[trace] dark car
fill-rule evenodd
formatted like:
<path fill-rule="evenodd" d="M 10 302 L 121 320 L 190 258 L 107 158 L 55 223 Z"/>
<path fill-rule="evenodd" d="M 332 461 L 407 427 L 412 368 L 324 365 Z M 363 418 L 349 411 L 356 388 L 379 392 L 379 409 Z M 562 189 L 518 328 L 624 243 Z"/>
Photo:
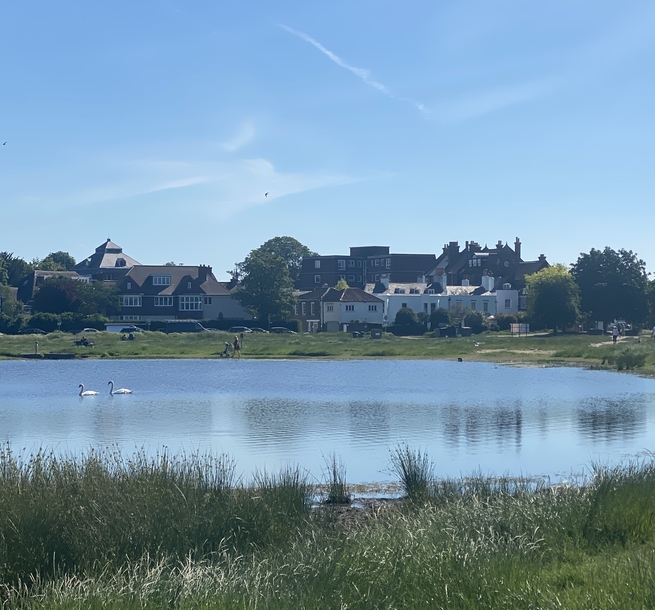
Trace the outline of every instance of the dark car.
<path fill-rule="evenodd" d="M 268 333 L 268 331 L 264 329 L 256 327 L 255 327 L 251 329 L 251 332 L 256 333 Z"/>
<path fill-rule="evenodd" d="M 135 326 L 125 326 L 127 327 L 123 327 L 120 331 L 122 333 L 128 333 L 143 332 L 143 329 L 139 327 Z"/>
<path fill-rule="evenodd" d="M 24 328 L 19 330 L 17 334 L 23 335 L 34 334 L 44 335 L 48 333 L 40 329 L 36 328 L 31 328 L 27 327 L 29 328 Z"/>
<path fill-rule="evenodd" d="M 233 333 L 247 333 L 254 332 L 249 327 L 243 326 L 232 326 L 228 331 L 228 332 Z"/>
<path fill-rule="evenodd" d="M 272 327 L 270 330 L 271 333 L 282 334 L 297 334 L 296 332 L 289 329 L 285 327 Z"/>

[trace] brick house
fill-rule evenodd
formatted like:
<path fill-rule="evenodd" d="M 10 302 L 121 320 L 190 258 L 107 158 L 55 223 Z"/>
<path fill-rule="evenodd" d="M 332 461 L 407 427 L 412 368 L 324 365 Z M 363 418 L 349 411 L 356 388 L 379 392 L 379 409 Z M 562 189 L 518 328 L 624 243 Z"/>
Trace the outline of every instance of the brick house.
<path fill-rule="evenodd" d="M 350 255 L 336 255 L 309 257 L 303 259 L 297 287 L 299 290 L 310 291 L 320 287 L 334 287 L 341 278 L 351 287 L 363 288 L 367 282 L 379 281 L 381 274 L 389 274 L 393 282 L 416 282 L 435 266 L 437 260 L 435 254 L 402 254 L 390 253 L 389 246 L 366 246 L 362 247 L 350 247 Z"/>

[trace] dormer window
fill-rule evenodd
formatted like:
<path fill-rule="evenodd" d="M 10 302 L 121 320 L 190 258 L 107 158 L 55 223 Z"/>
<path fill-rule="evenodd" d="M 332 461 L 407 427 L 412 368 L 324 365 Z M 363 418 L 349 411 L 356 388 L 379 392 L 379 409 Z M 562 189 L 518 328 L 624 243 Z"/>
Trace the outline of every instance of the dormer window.
<path fill-rule="evenodd" d="M 189 281 L 187 284 L 187 288 L 190 289 L 192 288 L 192 283 Z"/>
<path fill-rule="evenodd" d="M 117 258 L 115 263 L 115 267 L 124 267 L 126 266 L 126 262 L 124 258 Z"/>
<path fill-rule="evenodd" d="M 131 290 L 132 284 L 131 286 L 131 282 L 127 282 L 127 290 Z"/>
<path fill-rule="evenodd" d="M 163 286 L 167 286 L 171 284 L 171 276 L 169 275 L 153 275 L 152 278 L 152 284 L 154 285 Z"/>

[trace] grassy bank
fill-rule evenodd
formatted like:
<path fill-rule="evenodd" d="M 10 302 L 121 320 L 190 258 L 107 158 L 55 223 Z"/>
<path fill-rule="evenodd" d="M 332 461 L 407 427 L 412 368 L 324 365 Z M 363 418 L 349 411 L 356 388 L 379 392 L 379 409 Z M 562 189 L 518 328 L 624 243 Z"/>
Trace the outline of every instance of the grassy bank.
<path fill-rule="evenodd" d="M 235 481 L 230 459 L 201 456 L 145 458 L 93 453 L 71 460 L 44 453 L 18 460 L 6 449 L 0 457 L 0 594 L 8 608 L 467 608 L 646 608 L 655 606 L 655 465 L 650 461 L 597 470 L 583 486 L 549 486 L 530 480 L 498 480 L 481 477 L 444 481 L 433 480 L 428 457 L 401 447 L 389 458 L 409 497 L 402 503 L 365 510 L 333 505 L 311 508 L 312 487 L 293 469 L 274 475 L 260 474 L 248 488 Z M 341 468 L 327 476 L 335 483 L 343 483 Z"/>
<path fill-rule="evenodd" d="M 615 347 L 607 336 L 572 335 L 513 337 L 506 333 L 486 333 L 467 338 L 396 337 L 386 334 L 382 339 L 352 338 L 348 333 L 291 335 L 249 334 L 244 335 L 242 358 L 315 358 L 338 359 L 371 358 L 462 359 L 505 363 L 572 364 L 619 369 L 638 368 L 649 373 L 655 373 L 655 341 L 645 334 L 640 337 L 622 337 Z M 91 358 L 219 358 L 225 342 L 234 338 L 231 334 L 219 332 L 167 334 L 159 332 L 146 332 L 137 334 L 134 341 L 121 341 L 119 334 L 101 332 L 89 336 L 96 344 L 92 347 L 74 346 L 74 340 L 78 338 L 64 333 L 56 332 L 43 336 L 0 336 L 0 358 L 14 358 L 34 353 L 34 343 L 38 340 L 40 353 L 61 353 Z"/>

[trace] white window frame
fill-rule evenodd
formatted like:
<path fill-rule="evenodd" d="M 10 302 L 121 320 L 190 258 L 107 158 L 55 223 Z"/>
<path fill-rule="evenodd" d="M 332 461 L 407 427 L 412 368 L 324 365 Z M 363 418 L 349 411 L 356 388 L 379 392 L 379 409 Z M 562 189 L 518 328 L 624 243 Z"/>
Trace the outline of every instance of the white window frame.
<path fill-rule="evenodd" d="M 477 309 L 477 302 L 475 301 L 471 301 L 470 305 L 471 305 L 470 307 L 472 311 L 476 311 Z"/>
<path fill-rule="evenodd" d="M 386 269 L 391 269 L 391 258 L 387 258 L 386 261 Z"/>
<path fill-rule="evenodd" d="M 315 267 L 313 268 L 317 269 L 320 269 L 321 267 L 321 261 L 317 259 L 317 260 L 314 261 Z"/>
<path fill-rule="evenodd" d="M 489 302 L 485 300 L 484 302 L 483 300 L 483 312 L 488 312 L 489 304 Z"/>
<path fill-rule="evenodd" d="M 122 307 L 142 307 L 142 295 L 122 295 Z"/>
<path fill-rule="evenodd" d="M 315 314 L 315 302 L 311 301 L 313 302 L 310 302 L 310 315 L 314 316 Z"/>
<path fill-rule="evenodd" d="M 369 305 L 368 308 L 369 311 L 377 311 L 377 305 L 375 304 L 371 304 L 373 305 Z"/>
<path fill-rule="evenodd" d="M 355 266 L 355 260 L 353 259 L 349 259 L 348 262 L 348 267 L 350 268 L 354 268 Z"/>
<path fill-rule="evenodd" d="M 326 304 L 326 311 L 329 312 L 333 312 L 333 304 L 329 303 L 330 304 Z"/>
<path fill-rule="evenodd" d="M 154 296 L 154 307 L 173 307 L 173 296 Z"/>
<path fill-rule="evenodd" d="M 314 276 L 314 283 L 319 284 L 321 283 L 321 276 L 317 274 L 317 275 Z"/>
<path fill-rule="evenodd" d="M 171 275 L 152 275 L 152 284 L 158 286 L 169 286 L 171 283 Z"/>
<path fill-rule="evenodd" d="M 346 262 L 347 261 L 339 259 L 341 260 L 338 260 L 338 270 L 345 270 L 346 268 Z"/>
<path fill-rule="evenodd" d="M 301 311 L 303 316 L 307 315 L 306 314 L 306 302 L 303 301 L 301 304 Z"/>
<path fill-rule="evenodd" d="M 179 311 L 202 311 L 202 299 L 200 296 L 192 295 L 179 295 Z"/>

